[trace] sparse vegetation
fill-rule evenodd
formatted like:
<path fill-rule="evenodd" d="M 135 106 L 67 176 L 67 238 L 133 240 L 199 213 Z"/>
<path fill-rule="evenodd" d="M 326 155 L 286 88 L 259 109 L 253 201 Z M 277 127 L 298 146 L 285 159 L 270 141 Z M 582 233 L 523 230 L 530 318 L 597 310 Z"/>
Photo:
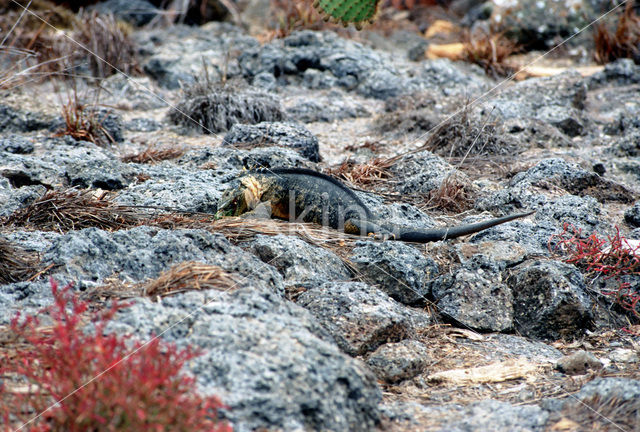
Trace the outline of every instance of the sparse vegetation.
<path fill-rule="evenodd" d="M 617 227 L 614 235 L 604 238 L 595 233 L 585 237 L 580 230 L 565 222 L 562 233 L 552 236 L 549 242 L 549 249 L 554 252 L 564 257 L 564 261 L 579 266 L 590 276 L 594 278 L 600 276 L 614 279 L 617 283 L 618 288 L 612 291 L 608 291 L 601 293 L 609 297 L 623 308 L 633 314 L 636 318 L 640 318 L 640 294 L 637 290 L 637 283 L 634 287 L 624 278 L 630 276 L 640 276 L 640 243 L 630 241 L 621 235 Z"/>
<path fill-rule="evenodd" d="M 31 204 L 0 220 L 1 225 L 27 227 L 47 231 L 65 232 L 90 227 L 96 227 L 108 230 L 114 230 L 137 226 L 142 218 L 140 211 L 129 207 L 119 206 L 112 201 L 112 197 L 109 193 L 86 190 L 67 189 L 69 190 L 53 190 L 48 192 Z"/>
<path fill-rule="evenodd" d="M 619 58 L 633 58 L 636 64 L 640 64 L 640 17 L 634 12 L 634 2 L 631 1 L 626 4 L 624 12 L 620 14 L 615 31 L 611 31 L 605 23 L 599 23 L 595 25 L 594 32 L 594 38 L 595 48 L 594 59 L 601 64 L 605 64 L 613 61 Z"/>
<path fill-rule="evenodd" d="M 441 183 L 438 188 L 430 191 L 426 199 L 425 205 L 427 208 L 438 209 L 455 212 L 457 213 L 468 210 L 473 207 L 475 194 L 473 190 L 473 186 L 469 180 L 465 179 L 455 171 L 452 171 Z"/>
<path fill-rule="evenodd" d="M 353 185 L 359 187 L 364 187 L 379 184 L 386 179 L 389 179 L 392 175 L 390 168 L 395 161 L 394 159 L 382 158 L 376 158 L 364 163 L 355 163 L 352 161 L 346 161 L 337 167 L 327 170 L 327 174 L 334 176 L 342 180 L 346 180 Z"/>
<path fill-rule="evenodd" d="M 30 253 L 11 243 L 5 238 L 0 236 L 0 284 L 5 284 L 27 280 L 38 272 L 37 267 L 38 260 L 36 254 Z"/>
<path fill-rule="evenodd" d="M 151 145 L 139 153 L 126 155 L 120 159 L 124 162 L 130 162 L 144 164 L 151 164 L 162 161 L 174 159 L 178 158 L 184 154 L 186 150 L 184 147 L 159 147 Z"/>
<path fill-rule="evenodd" d="M 506 59 L 513 54 L 517 53 L 520 49 L 517 44 L 509 39 L 501 33 L 479 31 L 477 32 L 466 32 L 463 43 L 464 50 L 463 54 L 466 61 L 477 64 L 483 68 L 488 75 L 495 77 L 502 77 L 510 75 L 514 72 L 514 68 L 506 63 Z"/>
<path fill-rule="evenodd" d="M 169 119 L 172 123 L 209 134 L 228 130 L 236 123 L 254 124 L 267 121 L 280 121 L 284 119 L 284 113 L 278 100 L 270 94 L 244 86 L 237 82 L 228 82 L 221 84 L 214 84 L 205 79 L 183 89 L 183 95 L 180 101 L 169 113 Z"/>
<path fill-rule="evenodd" d="M 14 342 L 8 348 L 5 344 L 0 354 L 0 417 L 6 431 L 27 425 L 29 431 L 122 431 L 141 430 L 168 431 L 206 431 L 231 432 L 231 426 L 218 420 L 217 413 L 222 404 L 215 396 L 203 397 L 194 392 L 195 379 L 184 375 L 182 371 L 183 366 L 199 354 L 190 348 L 181 350 L 156 338 L 145 344 L 105 331 L 107 325 L 122 305 L 115 302 L 110 308 L 88 314 L 89 304 L 78 299 L 68 286 L 60 290 L 52 279 L 51 284 L 55 304 L 40 313 L 48 315 L 53 323 L 47 327 L 34 315 L 18 316 L 13 319 L 10 328 Z M 83 331 L 86 315 L 95 326 L 91 332 Z"/>
<path fill-rule="evenodd" d="M 99 112 L 94 105 L 89 105 L 84 103 L 79 99 L 77 90 L 74 87 L 68 94 L 68 98 L 67 102 L 62 104 L 62 115 L 64 122 L 64 128 L 55 134 L 58 136 L 69 135 L 77 141 L 88 141 L 102 146 L 116 142 L 108 130 L 103 126 Z"/>

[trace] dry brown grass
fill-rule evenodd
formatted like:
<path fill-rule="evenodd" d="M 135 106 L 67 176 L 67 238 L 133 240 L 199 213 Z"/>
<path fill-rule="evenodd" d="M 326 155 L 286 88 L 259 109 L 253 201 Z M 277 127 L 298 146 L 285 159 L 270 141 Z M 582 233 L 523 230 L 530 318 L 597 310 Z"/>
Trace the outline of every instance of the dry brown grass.
<path fill-rule="evenodd" d="M 463 56 L 466 61 L 477 64 L 483 68 L 487 74 L 493 77 L 502 77 L 510 75 L 516 70 L 506 62 L 508 57 L 520 51 L 520 47 L 514 42 L 504 36 L 504 34 L 495 32 L 467 32 L 463 38 Z"/>
<path fill-rule="evenodd" d="M 455 171 L 454 171 L 444 179 L 438 188 L 429 192 L 425 205 L 426 209 L 439 209 L 458 213 L 468 210 L 472 208 L 475 196 L 475 192 L 472 184 L 468 179 L 464 178 Z"/>
<path fill-rule="evenodd" d="M 634 12 L 634 2 L 630 1 L 626 6 L 624 11 L 619 17 L 615 31 L 611 31 L 605 23 L 599 23 L 595 25 L 594 34 L 595 51 L 594 56 L 595 61 L 600 64 L 605 64 L 613 61 L 619 58 L 633 58 L 636 63 L 640 63 L 640 17 Z"/>
<path fill-rule="evenodd" d="M 144 150 L 138 153 L 126 155 L 120 159 L 124 162 L 130 162 L 144 164 L 151 164 L 166 160 L 169 160 L 178 158 L 184 154 L 187 148 L 182 147 L 161 147 L 150 145 Z"/>
<path fill-rule="evenodd" d="M 390 169 L 395 162 L 395 158 L 375 158 L 364 163 L 356 163 L 352 161 L 346 161 L 336 167 L 327 169 L 326 173 L 339 179 L 347 181 L 353 186 L 365 188 L 385 182 L 393 176 Z"/>
<path fill-rule="evenodd" d="M 5 284 L 28 280 L 39 272 L 37 254 L 27 252 L 21 248 L 11 243 L 3 237 L 0 237 L 0 284 Z"/>
<path fill-rule="evenodd" d="M 107 230 L 114 230 L 132 227 L 140 224 L 142 217 L 139 210 L 129 207 L 121 206 L 113 203 L 110 193 L 87 190 L 66 189 L 50 191 L 28 206 L 17 211 L 11 215 L 0 220 L 0 225 L 15 226 L 46 231 L 64 232 L 91 227 L 95 227 Z"/>
<path fill-rule="evenodd" d="M 142 294 L 150 297 L 165 296 L 195 290 L 200 290 L 215 289 L 221 291 L 228 291 L 240 287 L 238 277 L 226 271 L 219 266 L 192 261 L 188 261 L 176 265 L 166 271 L 162 272 L 158 278 L 148 281 L 138 286 Z"/>

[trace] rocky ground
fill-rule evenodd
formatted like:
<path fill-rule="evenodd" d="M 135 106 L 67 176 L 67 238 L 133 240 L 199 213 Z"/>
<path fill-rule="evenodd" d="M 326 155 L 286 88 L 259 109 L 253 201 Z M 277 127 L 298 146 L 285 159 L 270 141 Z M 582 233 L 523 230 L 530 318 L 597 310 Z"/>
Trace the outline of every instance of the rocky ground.
<path fill-rule="evenodd" d="M 630 59 L 614 61 L 586 77 L 569 68 L 558 75 L 506 82 L 490 76 L 479 66 L 447 59 L 424 59 L 426 39 L 414 32 L 300 31 L 268 42 L 231 23 L 210 22 L 201 26 L 139 27 L 132 34 L 140 72 L 102 78 L 99 89 L 84 80 L 25 82 L 2 92 L 0 100 L 0 236 L 4 250 L 30 258 L 40 273 L 6 273 L 0 287 L 0 332 L 17 312 L 33 312 L 52 301 L 48 278 L 75 283 L 75 289 L 99 307 L 115 297 L 129 299 L 131 306 L 120 311 L 110 330 L 144 338 L 156 333 L 168 341 L 202 348 L 205 353 L 188 365 L 203 393 L 218 395 L 228 407 L 223 413 L 237 431 L 259 430 L 523 431 L 640 430 L 639 319 L 605 293 L 615 291 L 621 282 L 570 262 L 557 249 L 564 224 L 605 239 L 618 231 L 634 245 L 640 238 L 640 67 Z M 319 227 L 256 219 L 213 219 L 217 202 L 230 182 L 245 168 L 303 166 L 332 174 L 353 186 L 376 214 L 403 226 L 430 227 L 476 221 L 530 209 L 534 215 L 464 238 L 424 245 L 356 238 Z M 150 296 L 138 288 L 185 263 L 215 265 L 232 281 L 222 289 L 198 289 L 195 281 L 178 292 Z M 73 94 L 99 105 L 90 115 L 100 123 L 94 142 L 58 133 L 67 127 L 59 111 Z M 538 39 L 547 43 L 578 25 L 570 20 L 539 30 Z M 638 270 L 622 278 L 632 294 L 640 289 Z M 185 214 L 133 206 L 159 206 L 186 210 Z M 590 48 L 582 38 L 572 48 L 576 53 Z M 580 63 L 567 54 L 556 62 Z"/>

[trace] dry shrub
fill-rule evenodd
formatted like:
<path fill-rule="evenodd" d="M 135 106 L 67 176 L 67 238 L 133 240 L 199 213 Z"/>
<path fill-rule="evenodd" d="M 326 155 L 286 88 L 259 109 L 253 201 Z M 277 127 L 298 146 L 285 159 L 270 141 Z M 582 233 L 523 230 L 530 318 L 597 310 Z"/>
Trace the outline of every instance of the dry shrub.
<path fill-rule="evenodd" d="M 115 143 L 115 139 L 103 125 L 102 122 L 103 117 L 96 108 L 97 104 L 85 104 L 80 99 L 74 83 L 74 87 L 69 92 L 67 102 L 63 103 L 61 109 L 65 127 L 54 135 L 59 136 L 69 135 L 77 141 L 87 141 L 92 142 L 97 145 L 104 146 Z"/>
<path fill-rule="evenodd" d="M 124 162 L 130 162 L 144 164 L 152 164 L 161 161 L 174 159 L 178 158 L 184 154 L 187 148 L 182 147 L 161 147 L 150 145 L 146 149 L 139 153 L 126 155 L 120 159 Z"/>
<path fill-rule="evenodd" d="M 396 160 L 392 158 L 375 158 L 364 163 L 356 163 L 349 160 L 344 162 L 337 167 L 328 169 L 326 173 L 342 180 L 346 180 L 351 184 L 358 187 L 365 187 L 381 183 L 392 177 L 390 168 Z"/>
<path fill-rule="evenodd" d="M 178 103 L 170 111 L 168 115 L 169 120 L 174 124 L 192 129 L 196 129 L 203 133 L 210 134 L 229 130 L 235 123 L 252 124 L 263 122 L 282 121 L 285 116 L 278 100 L 270 94 L 259 90 L 250 88 L 237 82 L 211 83 L 207 80 L 194 82 L 196 83 L 183 89 L 183 95 Z"/>
<path fill-rule="evenodd" d="M 493 77 L 502 77 L 510 75 L 516 70 L 505 62 L 508 57 L 520 51 L 519 45 L 506 37 L 502 33 L 478 31 L 465 33 L 463 43 L 464 50 L 463 54 L 466 61 L 477 64 L 483 68 L 487 74 Z"/>
<path fill-rule="evenodd" d="M 38 271 L 37 267 L 38 261 L 36 254 L 29 253 L 17 246 L 11 243 L 3 237 L 0 237 L 0 284 L 5 284 L 27 280 L 34 276 Z"/>
<path fill-rule="evenodd" d="M 594 57 L 597 63 L 602 64 L 608 63 L 620 58 L 633 58 L 636 64 L 640 64 L 640 17 L 634 12 L 634 1 L 629 1 L 626 6 L 624 12 L 620 15 L 615 32 L 609 30 L 604 23 L 595 24 L 594 35 L 595 50 Z"/>
<path fill-rule="evenodd" d="M 135 55 L 135 47 L 130 37 L 131 29 L 129 25 L 116 19 L 112 14 L 100 14 L 93 12 L 80 17 L 79 23 L 73 35 L 73 39 L 79 42 L 92 52 L 91 54 L 76 46 L 72 49 L 75 62 L 88 61 L 88 67 L 94 77 L 99 78 L 107 77 L 119 71 L 129 74 L 136 73 L 140 71 Z"/>
<path fill-rule="evenodd" d="M 270 9 L 275 26 L 271 31 L 270 38 L 283 38 L 288 36 L 295 31 L 304 29 L 315 30 L 323 30 L 336 27 L 336 25 L 324 21 L 321 16 L 312 6 L 312 0 L 270 0 Z"/>
<path fill-rule="evenodd" d="M 140 285 L 140 289 L 143 294 L 151 297 L 171 295 L 192 290 L 202 290 L 213 289 L 221 291 L 228 291 L 240 286 L 235 276 L 218 266 L 191 261 L 178 264 L 166 271 L 162 272 L 158 278 L 151 280 Z"/>
<path fill-rule="evenodd" d="M 473 207 L 474 195 L 473 185 L 469 181 L 464 179 L 454 171 L 445 178 L 437 189 L 431 190 L 428 195 L 426 205 L 429 208 L 435 208 L 459 213 L 468 210 Z"/>
<path fill-rule="evenodd" d="M 91 227 L 109 230 L 128 228 L 139 225 L 142 217 L 136 209 L 115 204 L 112 200 L 112 196 L 107 192 L 98 192 L 90 190 L 83 190 L 69 189 L 67 190 L 54 190 L 48 192 L 31 204 L 0 220 L 0 224 L 24 227 L 46 231 L 53 231 L 64 232 Z"/>
<path fill-rule="evenodd" d="M 459 157 L 464 160 L 469 156 L 492 155 L 500 155 L 507 156 L 514 155 L 522 151 L 517 142 L 509 142 L 497 129 L 496 124 L 490 123 L 488 119 L 484 121 L 475 120 L 470 114 L 470 106 L 466 105 L 457 115 L 453 115 L 434 129 L 421 148 L 431 151 L 441 156 L 449 158 Z"/>

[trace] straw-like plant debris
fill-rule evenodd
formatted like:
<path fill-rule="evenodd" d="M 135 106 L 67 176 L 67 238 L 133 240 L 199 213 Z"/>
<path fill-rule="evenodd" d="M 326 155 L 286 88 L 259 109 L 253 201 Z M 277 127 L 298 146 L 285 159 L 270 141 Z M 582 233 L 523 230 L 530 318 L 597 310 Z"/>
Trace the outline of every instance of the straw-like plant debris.
<path fill-rule="evenodd" d="M 473 207 L 474 197 L 474 192 L 472 183 L 468 180 L 459 175 L 454 171 L 443 180 L 438 188 L 430 191 L 427 198 L 426 206 L 429 208 L 434 208 L 452 211 L 457 213 L 468 210 Z"/>
<path fill-rule="evenodd" d="M 99 78 L 107 77 L 119 71 L 130 74 L 140 71 L 135 56 L 135 47 L 129 35 L 130 29 L 128 25 L 118 20 L 111 14 L 100 14 L 93 12 L 82 17 L 73 36 L 74 40 L 80 42 L 92 52 L 91 56 L 83 49 L 79 49 L 75 46 L 73 54 L 76 64 L 80 61 L 88 62 L 88 66 L 94 77 Z"/>
<path fill-rule="evenodd" d="M 0 237 L 0 284 L 5 284 L 27 280 L 34 276 L 38 271 L 37 265 L 38 261 L 36 254 L 32 254 L 13 244 L 3 237 Z"/>
<path fill-rule="evenodd" d="M 597 23 L 594 27 L 594 36 L 595 50 L 594 57 L 597 63 L 604 64 L 611 62 L 619 58 L 632 58 L 636 64 L 640 64 L 640 17 L 634 12 L 634 1 L 627 2 L 624 12 L 620 16 L 618 21 L 616 30 L 612 31 L 607 27 L 606 23 Z"/>
<path fill-rule="evenodd" d="M 153 297 L 170 295 L 193 290 L 204 290 L 213 289 L 221 291 L 229 291 L 240 287 L 238 277 L 226 271 L 219 266 L 192 261 L 188 261 L 176 265 L 166 271 L 162 272 L 158 278 L 151 280 L 140 285 L 140 289 L 143 295 Z"/>
<path fill-rule="evenodd" d="M 376 158 L 364 163 L 356 163 L 350 160 L 347 160 L 337 167 L 328 169 L 327 174 L 349 182 L 352 186 L 365 188 L 369 186 L 379 185 L 392 177 L 390 168 L 396 160 L 391 158 Z"/>
<path fill-rule="evenodd" d="M 0 224 L 17 226 L 46 231 L 53 231 L 64 232 L 91 227 L 95 227 L 107 230 L 115 230 L 137 226 L 143 218 L 139 210 L 129 207 L 117 205 L 112 201 L 111 196 L 108 192 L 98 192 L 90 190 L 83 190 L 69 189 L 49 191 L 31 204 L 2 219 Z"/>
<path fill-rule="evenodd" d="M 138 153 L 126 155 L 120 159 L 128 164 L 130 162 L 144 164 L 151 164 L 166 160 L 169 160 L 178 158 L 184 154 L 186 150 L 184 147 L 160 147 L 151 145 L 142 151 Z"/>
<path fill-rule="evenodd" d="M 506 63 L 506 59 L 520 50 L 517 44 L 500 33 L 476 32 L 465 34 L 463 45 L 464 49 L 463 54 L 466 61 L 477 64 L 483 68 L 487 74 L 493 77 L 502 77 L 510 75 L 515 71 L 513 67 Z"/>

